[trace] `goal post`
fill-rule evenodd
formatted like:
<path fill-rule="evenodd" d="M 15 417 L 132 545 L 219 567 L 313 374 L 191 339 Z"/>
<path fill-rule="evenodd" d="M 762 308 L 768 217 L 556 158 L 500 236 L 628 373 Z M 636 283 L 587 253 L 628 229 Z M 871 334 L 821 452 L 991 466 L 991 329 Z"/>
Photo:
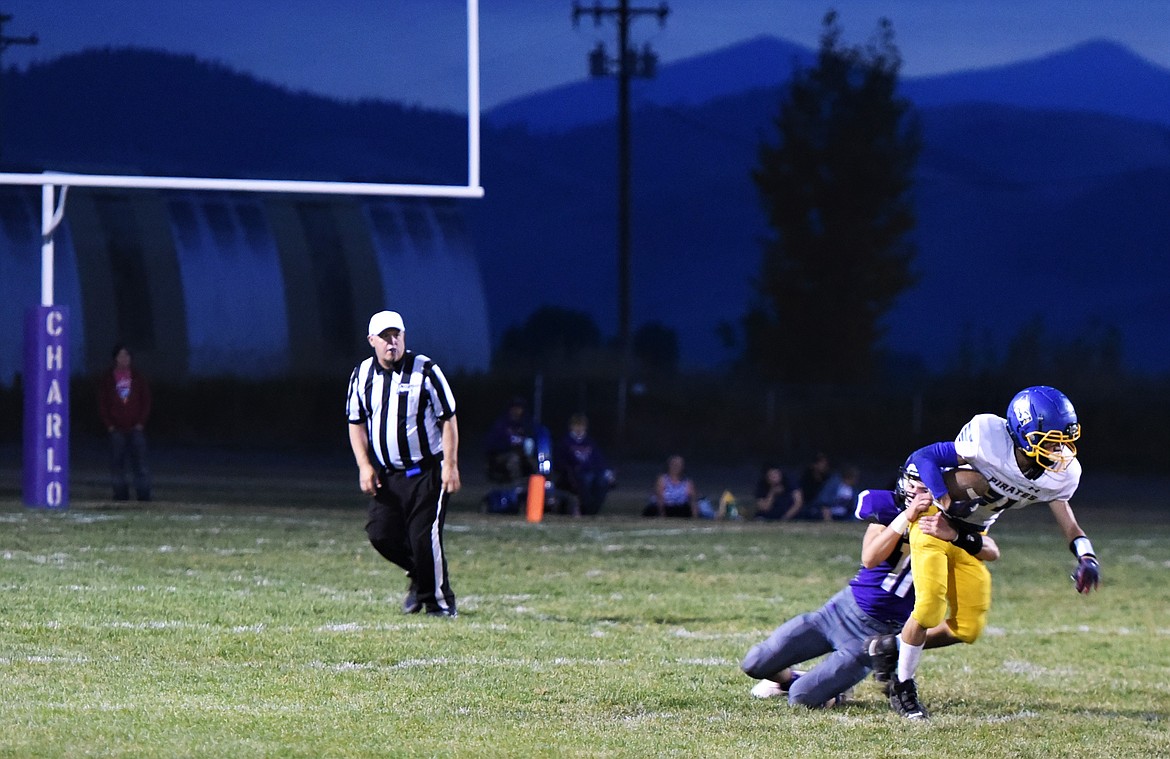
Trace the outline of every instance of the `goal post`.
<path fill-rule="evenodd" d="M 0 186 L 40 186 L 42 190 L 41 237 L 41 304 L 27 308 L 24 327 L 24 351 L 23 500 L 27 507 L 66 509 L 69 503 L 69 392 L 70 364 L 68 352 L 69 322 L 68 308 L 54 304 L 55 255 L 53 234 L 63 220 L 68 188 L 73 187 L 331 195 L 423 197 L 480 199 L 484 194 L 480 178 L 479 0 L 467 0 L 467 183 L 463 185 L 439 185 L 271 179 L 106 175 L 60 172 L 0 173 Z"/>

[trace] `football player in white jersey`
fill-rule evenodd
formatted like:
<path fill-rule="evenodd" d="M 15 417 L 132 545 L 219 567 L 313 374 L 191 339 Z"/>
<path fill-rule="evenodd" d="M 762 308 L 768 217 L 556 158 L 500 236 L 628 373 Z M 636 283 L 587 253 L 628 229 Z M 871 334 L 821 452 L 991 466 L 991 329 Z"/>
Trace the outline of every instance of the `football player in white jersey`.
<path fill-rule="evenodd" d="M 1079 525 L 1069 504 L 1082 475 L 1074 444 L 1082 432 L 1073 406 L 1064 394 L 1049 386 L 1032 386 L 1017 393 L 1007 408 L 1007 419 L 991 414 L 979 414 L 964 426 L 953 443 L 938 443 L 918 450 L 909 458 L 934 496 L 936 505 L 911 528 L 910 536 L 916 603 L 898 639 L 896 671 L 891 672 L 893 659 L 875 663 L 875 675 L 890 677 L 890 703 L 895 712 L 910 719 L 926 719 L 928 714 L 919 701 L 914 677 L 922 652 L 927 630 L 943 622 L 950 602 L 952 618 L 949 625 L 958 639 L 971 644 L 981 635 L 991 597 L 991 576 L 977 559 L 985 533 L 1004 510 L 1046 502 L 1079 562 L 1073 576 L 1077 592 L 1087 593 L 1098 586 L 1101 572 L 1091 543 Z M 980 472 L 988 482 L 988 493 L 962 501 L 953 501 L 943 480 L 942 470 L 966 465 Z"/>

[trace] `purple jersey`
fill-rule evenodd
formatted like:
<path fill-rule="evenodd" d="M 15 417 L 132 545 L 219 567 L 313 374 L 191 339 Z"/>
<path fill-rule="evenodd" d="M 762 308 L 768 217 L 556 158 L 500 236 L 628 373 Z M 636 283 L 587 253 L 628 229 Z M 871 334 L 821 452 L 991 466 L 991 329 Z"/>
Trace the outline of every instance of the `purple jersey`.
<path fill-rule="evenodd" d="M 873 568 L 861 567 L 849 584 L 858 606 L 871 617 L 879 621 L 902 623 L 909 617 L 914 605 L 914 597 L 907 537 L 903 537 L 889 556 Z M 857 519 L 888 526 L 904 509 L 891 490 L 865 490 L 858 494 L 855 513 Z"/>

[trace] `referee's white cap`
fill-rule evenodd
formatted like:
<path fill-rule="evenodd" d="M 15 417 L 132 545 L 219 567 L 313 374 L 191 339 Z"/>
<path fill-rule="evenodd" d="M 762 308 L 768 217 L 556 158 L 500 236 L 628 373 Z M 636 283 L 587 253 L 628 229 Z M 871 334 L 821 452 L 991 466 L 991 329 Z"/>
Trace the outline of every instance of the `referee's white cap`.
<path fill-rule="evenodd" d="M 394 311 L 382 311 L 373 315 L 369 322 L 368 335 L 379 335 L 384 331 L 388 329 L 396 329 L 400 331 L 405 331 L 404 323 L 400 314 Z"/>

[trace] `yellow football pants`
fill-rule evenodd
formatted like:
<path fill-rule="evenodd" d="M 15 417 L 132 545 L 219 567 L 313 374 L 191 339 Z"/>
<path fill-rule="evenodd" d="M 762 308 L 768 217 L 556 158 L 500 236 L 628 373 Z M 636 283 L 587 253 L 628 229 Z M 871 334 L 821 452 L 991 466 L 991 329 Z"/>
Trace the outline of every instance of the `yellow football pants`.
<path fill-rule="evenodd" d="M 980 635 L 985 625 L 991 601 L 991 576 L 983 561 L 976 558 L 961 548 L 950 543 L 922 533 L 915 522 L 910 528 L 911 564 L 916 601 L 911 616 L 925 629 L 933 628 L 945 619 L 955 636 L 966 643 L 973 643 Z M 926 513 L 934 513 L 938 510 L 933 507 Z M 948 606 L 951 614 L 947 618 Z"/>

